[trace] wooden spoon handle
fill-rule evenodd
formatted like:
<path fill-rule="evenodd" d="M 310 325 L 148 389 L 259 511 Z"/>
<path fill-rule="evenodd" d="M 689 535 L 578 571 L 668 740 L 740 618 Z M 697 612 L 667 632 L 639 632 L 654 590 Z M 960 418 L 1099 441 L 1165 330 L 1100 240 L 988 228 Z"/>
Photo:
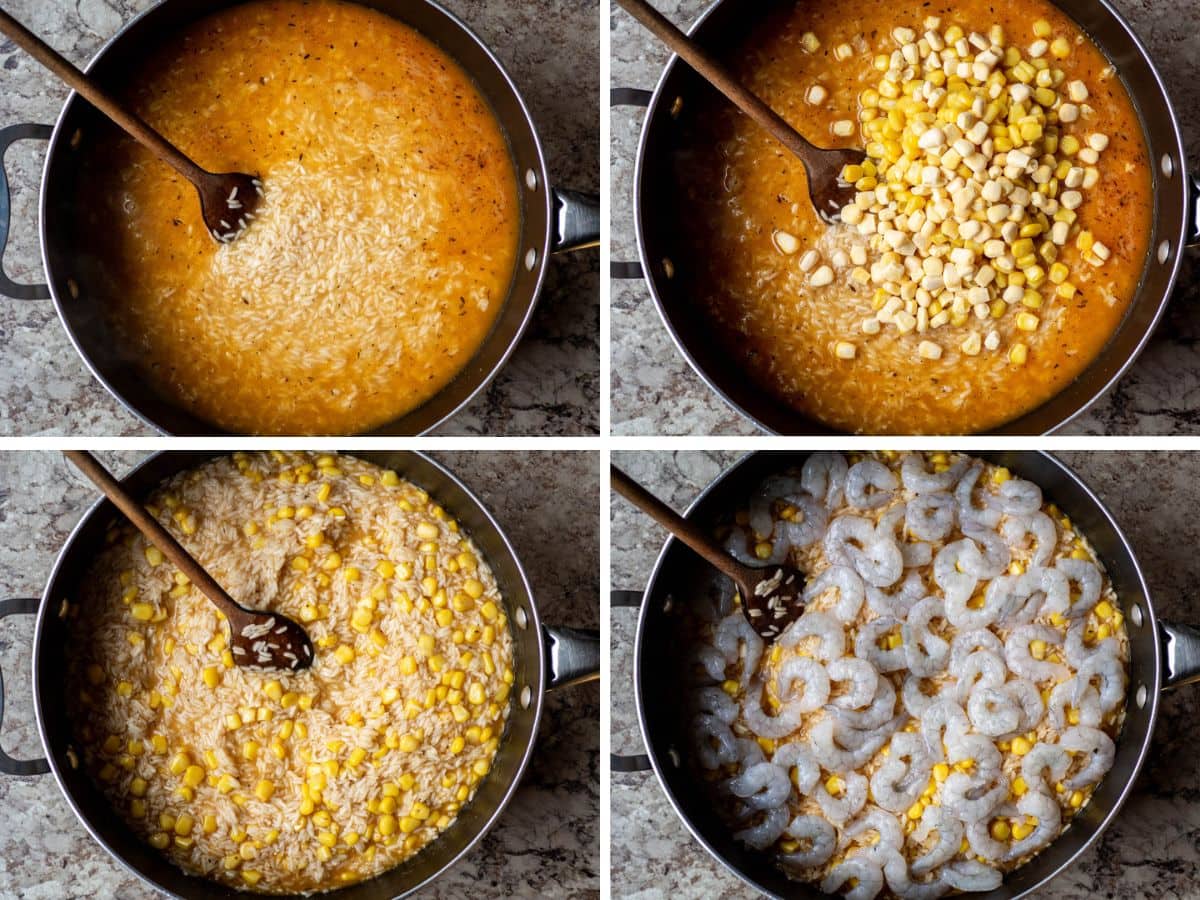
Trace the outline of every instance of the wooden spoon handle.
<path fill-rule="evenodd" d="M 245 612 L 154 517 L 136 500 L 127 493 L 116 479 L 88 451 L 64 450 L 63 454 L 91 480 L 104 494 L 138 529 L 156 547 L 231 619 L 240 616 Z"/>
<path fill-rule="evenodd" d="M 621 6 L 742 111 L 753 119 L 808 165 L 808 154 L 818 150 L 763 101 L 743 86 L 726 67 L 692 41 L 689 37 L 644 0 L 616 0 Z"/>
<path fill-rule="evenodd" d="M 197 185 L 207 177 L 208 173 L 192 161 L 139 117 L 123 108 L 121 104 L 100 88 L 70 62 L 5 11 L 0 9 L 0 32 L 6 35 L 30 55 L 87 100 L 161 160 L 176 169 L 181 174 Z"/>
<path fill-rule="evenodd" d="M 695 523 L 684 518 L 649 492 L 616 466 L 610 466 L 612 488 L 652 518 L 717 569 L 740 583 L 744 580 L 744 573 L 740 564 L 714 542 L 711 536 Z"/>

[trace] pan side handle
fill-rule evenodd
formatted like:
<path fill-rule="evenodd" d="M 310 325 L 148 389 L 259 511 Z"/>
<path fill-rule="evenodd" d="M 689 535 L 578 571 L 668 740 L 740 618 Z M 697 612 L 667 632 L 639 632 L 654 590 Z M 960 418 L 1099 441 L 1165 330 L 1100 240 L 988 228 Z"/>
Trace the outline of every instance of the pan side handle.
<path fill-rule="evenodd" d="M 626 88 L 618 88 L 610 90 L 610 107 L 626 106 L 647 109 L 653 96 L 652 92 L 644 89 Z M 641 264 L 635 261 L 610 261 L 610 277 L 614 279 L 637 280 L 643 278 L 643 272 Z"/>
<path fill-rule="evenodd" d="M 1200 681 L 1200 630 L 1181 624 L 1159 621 L 1159 632 L 1163 647 L 1166 669 L 1163 681 L 1164 688 L 1171 688 Z"/>
<path fill-rule="evenodd" d="M 9 182 L 3 165 L 4 157 L 10 145 L 19 140 L 49 140 L 53 131 L 52 126 L 39 124 L 14 124 L 0 130 L 0 294 L 13 299 L 48 299 L 51 295 L 47 284 L 21 284 L 14 281 L 5 273 L 3 266 L 3 256 L 7 246 L 11 224 L 11 196 Z"/>
<path fill-rule="evenodd" d="M 543 626 L 544 643 L 548 659 L 550 676 L 547 687 L 552 690 L 600 679 L 600 632 L 596 629 L 580 629 L 564 627 Z"/>
<path fill-rule="evenodd" d="M 21 760 L 14 759 L 0 748 L 0 774 L 25 776 L 45 774 L 51 770 L 47 759 Z M 0 601 L 0 620 L 12 615 L 23 614 L 36 614 L 40 602 L 38 598 L 18 598 Z M 0 725 L 2 727 L 5 697 L 2 673 L 0 671 Z"/>
<path fill-rule="evenodd" d="M 652 767 L 649 756 L 645 754 L 634 754 L 628 755 L 614 753 L 610 755 L 610 770 L 617 773 L 625 773 L 649 771 Z M 634 591 L 613 590 L 610 597 L 610 607 L 615 608 L 639 608 L 642 600 L 642 593 Z"/>
<path fill-rule="evenodd" d="M 1194 174 L 1190 177 L 1189 192 L 1190 214 L 1188 222 L 1189 229 L 1184 242 L 1188 246 L 1200 246 L 1200 175 Z"/>

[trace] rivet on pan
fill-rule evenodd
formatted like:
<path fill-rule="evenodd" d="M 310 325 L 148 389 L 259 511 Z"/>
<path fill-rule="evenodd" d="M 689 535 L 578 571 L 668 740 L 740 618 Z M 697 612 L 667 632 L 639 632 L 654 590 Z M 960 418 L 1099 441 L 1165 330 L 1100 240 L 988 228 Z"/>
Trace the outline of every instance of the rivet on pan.
<path fill-rule="evenodd" d="M 662 267 L 665 275 L 668 279 L 672 279 L 674 277 L 675 269 L 673 262 L 668 258 L 664 257 L 662 263 Z"/>
<path fill-rule="evenodd" d="M 523 687 L 519 696 L 519 700 L 522 708 L 527 709 L 530 705 L 532 694 L 530 686 L 527 685 Z"/>
<path fill-rule="evenodd" d="M 1130 610 L 1130 619 L 1136 627 L 1141 627 L 1143 623 L 1143 615 L 1140 605 L 1135 603 L 1132 606 Z"/>
<path fill-rule="evenodd" d="M 537 250 L 532 248 L 526 252 L 524 263 L 527 270 L 531 270 L 535 267 L 537 260 Z"/>
<path fill-rule="evenodd" d="M 1157 254 L 1158 261 L 1161 263 L 1166 263 L 1170 255 L 1170 241 L 1164 240 L 1159 244 Z"/>
<path fill-rule="evenodd" d="M 79 285 L 72 279 L 68 278 L 67 283 L 68 289 L 71 295 L 72 299 L 78 299 L 79 295 Z"/>
<path fill-rule="evenodd" d="M 681 759 L 677 750 L 673 747 L 668 750 L 668 756 L 672 764 L 676 768 L 680 768 L 681 764 Z"/>
<path fill-rule="evenodd" d="M 525 175 L 525 182 L 528 189 L 532 191 L 537 189 L 538 183 L 537 175 L 533 169 L 527 169 Z"/>
<path fill-rule="evenodd" d="M 1148 694 L 1147 687 L 1143 684 L 1139 684 L 1135 694 L 1135 701 L 1139 709 L 1140 708 L 1144 707 Z"/>
<path fill-rule="evenodd" d="M 663 605 L 663 609 L 664 613 L 668 613 L 672 610 L 674 603 L 673 595 L 668 595 L 665 600 Z"/>
<path fill-rule="evenodd" d="M 82 135 L 81 129 L 77 129 L 72 134 L 69 144 L 72 149 L 77 149 L 81 143 Z"/>
<path fill-rule="evenodd" d="M 1161 160 L 1161 169 L 1165 177 L 1169 179 L 1173 176 L 1174 170 L 1174 163 L 1172 157 L 1168 154 L 1164 154 Z"/>
<path fill-rule="evenodd" d="M 681 96 L 677 96 L 674 100 L 670 109 L 670 114 L 673 118 L 677 118 L 682 110 L 683 106 L 683 100 Z"/>
<path fill-rule="evenodd" d="M 518 627 L 523 630 L 527 628 L 528 622 L 527 616 L 523 608 L 518 608 L 515 614 L 515 620 Z"/>

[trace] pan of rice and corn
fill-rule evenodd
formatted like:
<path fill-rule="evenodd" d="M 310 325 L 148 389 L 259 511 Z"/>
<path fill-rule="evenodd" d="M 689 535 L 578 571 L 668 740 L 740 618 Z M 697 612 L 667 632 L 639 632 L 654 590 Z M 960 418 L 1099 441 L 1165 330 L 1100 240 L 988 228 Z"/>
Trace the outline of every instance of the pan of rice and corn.
<path fill-rule="evenodd" d="M 45 759 L 20 761 L 0 752 L 0 773 L 23 776 L 51 772 L 91 836 L 140 878 L 171 895 L 198 899 L 250 894 L 300 895 L 329 890 L 347 898 L 396 897 L 423 886 L 463 856 L 496 823 L 533 751 L 545 691 L 599 676 L 598 634 L 542 625 L 520 562 L 489 511 L 449 471 L 419 453 L 175 453 L 152 455 L 122 482 L 235 598 L 303 622 L 318 654 L 312 668 L 295 674 L 236 667 L 221 614 L 103 499 L 90 509 L 65 543 L 41 599 L 3 601 L 0 615 L 36 614 L 32 688 Z"/>
<path fill-rule="evenodd" d="M 981 892 L 991 899 L 1030 896 L 1080 856 L 1113 820 L 1134 783 L 1153 736 L 1159 690 L 1200 679 L 1200 631 L 1158 620 L 1134 552 L 1105 508 L 1078 476 L 1043 453 L 762 453 L 747 455 L 708 486 L 685 515 L 711 527 L 730 552 L 752 566 L 788 562 L 806 572 L 805 613 L 765 647 L 728 582 L 696 566 L 695 556 L 673 538 L 663 547 L 644 593 L 617 594 L 618 604 L 641 607 L 635 652 L 636 700 L 647 756 L 615 758 L 619 771 L 654 770 L 671 803 L 694 837 L 724 866 L 761 892 L 777 897 L 926 898 Z M 681 652 L 660 653 L 667 641 Z"/>
<path fill-rule="evenodd" d="M 1042 433 L 1058 429 L 1093 403 L 1126 371 L 1145 344 L 1166 305 L 1186 246 L 1200 241 L 1196 181 L 1190 177 L 1176 117 L 1150 56 L 1121 16 L 1104 0 L 1028 0 L 999 4 L 975 0 L 950 0 L 904 5 L 872 0 L 849 9 L 807 0 L 781 0 L 764 4 L 719 0 L 691 27 L 690 37 L 724 60 L 743 83 L 819 146 L 865 148 L 866 160 L 841 174 L 856 189 L 834 225 L 819 220 L 810 202 L 803 168 L 774 140 L 673 57 L 649 102 L 638 153 L 635 182 L 640 268 L 668 331 L 691 366 L 725 401 L 766 431 L 778 433 Z"/>
<path fill-rule="evenodd" d="M 14 125 L 0 132 L 0 153 L 17 139 L 50 141 L 40 194 L 40 236 L 46 285 L 19 285 L 0 275 L 0 292 L 14 298 L 52 299 L 75 348 L 97 379 L 134 414 L 163 433 L 422 434 L 450 417 L 488 384 L 513 351 L 531 318 L 552 253 L 598 244 L 598 200 L 552 187 L 535 125 L 514 83 L 493 53 L 461 21 L 431 0 L 162 0 L 126 25 L 91 59 L 87 73 L 204 167 L 214 171 L 245 171 L 261 177 L 263 197 L 248 228 L 232 243 L 215 242 L 202 223 L 194 189 L 72 93 L 54 126 Z M 10 227 L 6 210 L 0 217 L 0 249 Z M 0 177 L 0 211 L 7 209 L 7 186 Z"/>

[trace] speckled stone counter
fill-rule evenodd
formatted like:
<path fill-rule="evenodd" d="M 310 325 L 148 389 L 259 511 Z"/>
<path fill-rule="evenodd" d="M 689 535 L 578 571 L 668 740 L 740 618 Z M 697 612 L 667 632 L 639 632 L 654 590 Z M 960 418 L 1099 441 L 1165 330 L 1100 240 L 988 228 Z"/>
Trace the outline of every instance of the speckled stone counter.
<path fill-rule="evenodd" d="M 450 872 L 421 894 L 429 898 L 494 897 L 597 897 L 599 893 L 599 689 L 595 683 L 548 694 L 538 744 L 518 791 L 492 832 Z M 598 628 L 598 461 L 595 452 L 441 452 L 432 455 L 465 481 L 504 527 L 525 567 L 545 623 Z M 117 864 L 87 834 L 66 803 L 50 775 L 24 779 L 0 777 L 0 900 L 58 900 L 81 897 L 147 900 L 161 896 Z M 0 597 L 39 595 L 62 542 L 98 493 L 55 452 L 0 451 Z M 34 619 L 17 616 L 0 623 L 0 658 L 6 695 L 2 741 L 4 749 L 18 758 L 41 756 L 30 691 L 30 651 Z M 143 454 L 122 452 L 99 455 L 117 473 L 127 471 Z"/>
<path fill-rule="evenodd" d="M 612 281 L 611 412 L 614 435 L 671 434 L 756 434 L 756 428 L 725 404 L 691 369 L 666 332 L 643 280 Z M 1078 434 L 1195 434 L 1200 432 L 1200 284 L 1200 269 L 1194 251 L 1187 260 L 1168 312 L 1146 350 L 1116 388 L 1062 432 Z M 1192 162 L 1200 161 L 1200 29 L 1196 29 L 1197 0 L 1114 0 L 1153 55 L 1171 96 Z M 637 260 L 633 199 L 634 166 L 644 110 L 615 107 L 610 114 L 612 171 L 611 224 L 612 260 Z M 614 3 L 610 16 L 612 86 L 653 89 L 670 54 Z M 688 27 L 709 4 L 710 0 L 657 0 L 655 6 L 679 26 Z"/>
<path fill-rule="evenodd" d="M 1200 709 L 1200 689 L 1186 687 L 1163 694 L 1157 728 L 1148 760 L 1133 793 L 1115 822 L 1072 870 L 1058 877 L 1039 897 L 1066 900 L 1145 897 L 1173 900 L 1200 896 L 1200 770 L 1193 745 Z M 1200 528 L 1193 511 L 1200 498 L 1200 453 L 1069 452 L 1057 454 L 1094 489 L 1113 514 L 1137 553 L 1160 616 L 1176 621 L 1200 624 L 1200 602 L 1195 587 L 1200 580 L 1200 561 L 1196 557 Z M 652 773 L 612 775 L 612 894 L 619 898 L 741 898 L 752 893 L 696 844 L 670 806 Z M 716 475 L 741 455 L 729 452 L 613 453 L 613 461 L 677 510 L 683 510 Z M 642 590 L 664 539 L 662 530 L 615 496 L 612 505 L 612 587 Z M 643 753 L 633 700 L 632 677 L 635 610 L 612 611 L 612 750 L 619 753 Z"/>
<path fill-rule="evenodd" d="M 599 0 L 565 3 L 554 0 L 447 0 L 442 4 L 460 16 L 495 52 L 521 91 L 538 126 L 551 177 L 557 186 L 595 193 L 599 184 Z M 496 380 L 465 409 L 438 430 L 438 434 L 580 435 L 596 433 L 599 421 L 599 254 L 593 250 L 557 256 L 549 265 L 544 289 L 531 325 Z M 51 301 L 15 301 L 0 297 L 0 434 L 122 435 L 155 433 L 125 410 L 90 374 L 59 323 Z M 8 0 L 4 8 L 76 64 L 82 65 L 134 15 L 153 5 L 156 0 Z M 21 140 L 8 153 L 7 168 L 13 189 L 13 236 L 3 264 L 17 282 L 44 282 L 36 233 L 38 194 L 45 144 Z M 10 41 L 0 37 L 0 127 L 19 122 L 53 123 L 69 91 Z"/>

